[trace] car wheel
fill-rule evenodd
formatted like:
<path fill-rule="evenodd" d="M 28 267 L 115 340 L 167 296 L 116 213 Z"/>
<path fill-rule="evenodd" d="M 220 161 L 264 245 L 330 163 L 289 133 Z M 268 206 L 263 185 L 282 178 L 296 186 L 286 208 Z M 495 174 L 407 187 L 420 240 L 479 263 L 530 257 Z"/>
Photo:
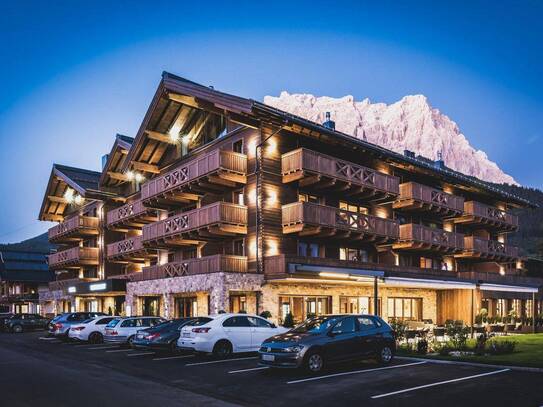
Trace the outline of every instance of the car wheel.
<path fill-rule="evenodd" d="M 136 335 L 133 335 L 128 338 L 127 343 L 130 348 L 133 348 L 134 347 L 133 344 L 135 336 Z"/>
<path fill-rule="evenodd" d="M 229 357 L 232 353 L 233 350 L 232 345 L 229 341 L 225 340 L 219 340 L 215 345 L 213 349 L 213 354 L 216 356 L 220 358 L 224 358 Z"/>
<path fill-rule="evenodd" d="M 392 361 L 394 354 L 392 350 L 389 346 L 383 346 L 380 351 L 378 355 L 378 361 L 382 364 L 388 364 Z"/>
<path fill-rule="evenodd" d="M 23 331 L 23 327 L 20 325 L 16 325 L 12 327 L 12 332 L 17 333 L 22 333 Z"/>
<path fill-rule="evenodd" d="M 324 359 L 322 355 L 318 352 L 314 352 L 309 354 L 306 358 L 305 366 L 308 371 L 313 374 L 316 374 L 322 371 L 324 367 Z"/>
<path fill-rule="evenodd" d="M 171 342 L 170 341 L 169 348 L 169 352 L 173 354 L 177 353 L 177 344 L 175 340 Z"/>
<path fill-rule="evenodd" d="M 94 332 L 89 335 L 89 343 L 94 344 L 99 344 L 103 342 L 103 337 L 101 333 L 97 332 Z"/>

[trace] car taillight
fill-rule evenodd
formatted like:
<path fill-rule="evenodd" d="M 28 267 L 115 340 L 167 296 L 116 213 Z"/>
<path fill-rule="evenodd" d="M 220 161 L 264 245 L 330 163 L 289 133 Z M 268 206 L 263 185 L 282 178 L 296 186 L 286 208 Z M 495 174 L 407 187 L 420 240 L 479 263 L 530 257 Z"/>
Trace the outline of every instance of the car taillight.
<path fill-rule="evenodd" d="M 153 333 L 155 334 L 151 334 L 147 336 L 148 341 L 149 340 L 153 340 L 159 337 L 161 335 L 157 333 Z"/>
<path fill-rule="evenodd" d="M 110 335 L 118 335 L 118 332 L 114 330 L 112 330 L 108 332 Z"/>
<path fill-rule="evenodd" d="M 60 323 L 55 323 L 54 326 L 55 330 L 59 330 L 62 329 L 63 325 Z"/>
<path fill-rule="evenodd" d="M 194 328 L 193 327 L 192 332 L 197 333 L 207 333 L 209 332 L 211 328 L 209 327 L 204 327 L 202 328 Z"/>

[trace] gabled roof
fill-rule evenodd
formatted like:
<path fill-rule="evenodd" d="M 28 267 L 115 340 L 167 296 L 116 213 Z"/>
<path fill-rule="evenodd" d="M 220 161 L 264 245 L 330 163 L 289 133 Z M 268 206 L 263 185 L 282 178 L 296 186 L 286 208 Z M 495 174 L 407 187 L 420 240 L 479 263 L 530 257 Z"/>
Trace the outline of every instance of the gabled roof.
<path fill-rule="evenodd" d="M 53 280 L 54 276 L 53 272 L 49 270 L 46 257 L 47 253 L 32 252 L 16 250 L 8 250 L 4 249 L 0 251 L 0 281 L 29 282 L 45 283 Z"/>
<path fill-rule="evenodd" d="M 99 180 L 102 173 L 94 171 L 57 164 L 54 163 L 41 206 L 39 216 L 39 220 L 62 221 L 69 204 L 65 198 L 65 195 L 69 188 L 73 190 L 82 197 L 88 200 L 97 199 L 103 199 L 114 195 L 114 194 L 100 190 L 99 185 Z"/>
<path fill-rule="evenodd" d="M 115 141 L 109 154 L 105 165 L 102 171 L 99 181 L 99 186 L 109 187 L 113 187 L 125 181 L 124 174 L 121 170 L 127 155 L 134 141 L 134 139 L 130 137 L 118 134 L 115 136 Z"/>

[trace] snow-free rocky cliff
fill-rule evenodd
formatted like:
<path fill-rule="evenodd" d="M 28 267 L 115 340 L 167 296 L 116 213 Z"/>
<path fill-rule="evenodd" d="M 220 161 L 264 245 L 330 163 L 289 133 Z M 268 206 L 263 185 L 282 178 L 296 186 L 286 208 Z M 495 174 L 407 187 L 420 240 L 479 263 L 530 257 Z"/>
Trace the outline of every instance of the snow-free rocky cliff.
<path fill-rule="evenodd" d="M 409 150 L 428 158 L 436 160 L 440 151 L 447 167 L 482 180 L 497 183 L 518 184 L 511 176 L 503 172 L 483 151 L 474 149 L 459 129 L 456 123 L 437 109 L 431 107 L 426 97 L 422 95 L 406 96 L 399 101 L 389 105 L 382 103 L 371 103 L 367 98 L 357 103 L 351 95 L 340 98 L 316 97 L 310 94 L 293 94 L 283 91 L 279 97 L 266 96 L 263 103 L 318 123 L 324 123 L 326 111 L 331 113 L 331 120 L 335 121 L 337 130 L 400 153 Z"/>

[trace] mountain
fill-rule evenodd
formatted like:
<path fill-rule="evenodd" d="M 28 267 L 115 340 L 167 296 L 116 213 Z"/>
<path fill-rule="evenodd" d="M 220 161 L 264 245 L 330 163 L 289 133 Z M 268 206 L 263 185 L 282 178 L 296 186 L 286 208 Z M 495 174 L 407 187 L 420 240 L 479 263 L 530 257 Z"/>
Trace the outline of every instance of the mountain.
<path fill-rule="evenodd" d="M 39 252 L 46 253 L 51 251 L 51 249 L 56 249 L 56 245 L 51 244 L 48 240 L 48 236 L 47 232 L 42 234 L 18 243 L 4 244 L 0 244 L 0 250 L 5 249 L 17 250 L 21 250 L 33 252 Z"/>
<path fill-rule="evenodd" d="M 459 129 L 456 123 L 447 116 L 431 106 L 425 96 L 421 95 L 406 96 L 399 101 L 389 105 L 382 103 L 372 103 L 367 99 L 357 102 L 351 95 L 340 98 L 319 97 L 309 94 L 291 94 L 282 91 L 279 97 L 266 96 L 263 103 L 318 123 L 324 123 L 326 111 L 331 113 L 331 120 L 335 121 L 337 130 L 400 153 L 409 150 L 434 160 L 441 154 L 446 166 L 462 173 L 473 176 L 485 181 L 501 184 L 517 184 L 513 177 L 503 172 L 483 151 L 474 149 Z"/>

